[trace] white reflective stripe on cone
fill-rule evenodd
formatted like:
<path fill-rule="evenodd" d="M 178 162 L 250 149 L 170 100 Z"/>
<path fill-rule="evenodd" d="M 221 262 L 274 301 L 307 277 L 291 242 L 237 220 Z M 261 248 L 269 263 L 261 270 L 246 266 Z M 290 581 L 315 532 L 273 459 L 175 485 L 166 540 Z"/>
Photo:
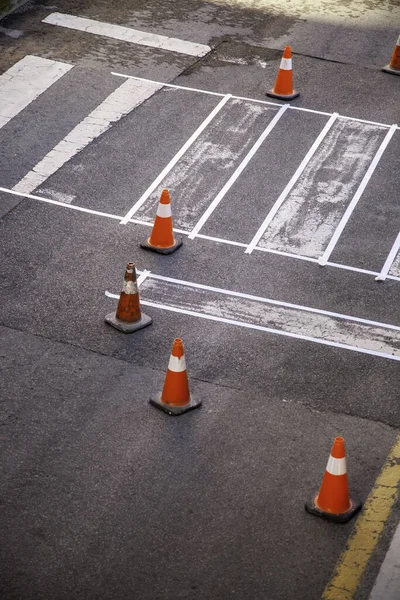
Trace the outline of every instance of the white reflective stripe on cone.
<path fill-rule="evenodd" d="M 157 216 L 164 218 L 170 217 L 172 216 L 171 209 L 171 205 L 169 204 L 162 204 L 160 202 L 157 211 Z"/>
<path fill-rule="evenodd" d="M 123 292 L 127 294 L 137 294 L 138 292 L 137 282 L 129 281 L 124 280 L 123 284 L 122 291 Z"/>
<path fill-rule="evenodd" d="M 400 46 L 400 35 L 399 35 L 396 45 L 399 46 Z"/>
<path fill-rule="evenodd" d="M 346 466 L 346 458 L 335 458 L 331 456 L 330 455 L 326 469 L 327 472 L 333 475 L 343 475 L 347 473 Z"/>
<path fill-rule="evenodd" d="M 290 58 L 282 58 L 281 61 L 280 69 L 285 70 L 292 70 L 292 59 Z"/>
<path fill-rule="evenodd" d="M 168 366 L 168 370 L 175 372 L 182 372 L 186 370 L 185 355 L 180 358 L 179 358 L 172 355 L 171 354 Z"/>

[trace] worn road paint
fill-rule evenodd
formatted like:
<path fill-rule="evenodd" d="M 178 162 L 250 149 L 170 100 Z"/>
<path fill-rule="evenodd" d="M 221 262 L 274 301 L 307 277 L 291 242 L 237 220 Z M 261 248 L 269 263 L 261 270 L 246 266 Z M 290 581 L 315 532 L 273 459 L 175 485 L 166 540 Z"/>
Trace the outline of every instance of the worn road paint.
<path fill-rule="evenodd" d="M 400 361 L 400 327 L 374 321 L 255 296 L 157 275 L 151 273 L 142 285 L 141 302 L 145 305 L 184 314 L 275 334 L 394 360 Z"/>
<path fill-rule="evenodd" d="M 173 168 L 176 164 L 190 148 L 201 134 L 219 113 L 231 97 L 230 95 L 226 95 L 222 99 L 203 122 L 195 131 L 157 177 L 128 212 L 121 221 L 121 224 L 127 224 L 134 214 L 138 211 Z"/>
<path fill-rule="evenodd" d="M 43 195 L 53 200 L 55 200 L 64 204 L 70 204 L 75 200 L 76 196 L 63 193 L 52 189 L 46 188 L 40 188 L 42 189 L 38 189 L 38 193 Z"/>
<path fill-rule="evenodd" d="M 273 119 L 267 126 L 263 132 L 223 187 L 208 207 L 194 227 L 189 235 L 189 239 L 194 239 L 218 205 L 254 156 L 264 141 L 289 107 L 289 105 L 283 105 Z"/>
<path fill-rule="evenodd" d="M 205 56 L 211 49 L 209 46 L 178 39 L 117 25 L 61 13 L 52 13 L 41 22 L 84 32 L 103 36 L 127 42 L 166 50 L 197 57 Z"/>
<path fill-rule="evenodd" d="M 129 80 L 121 85 L 111 94 L 88 116 L 80 123 L 58 144 L 30 171 L 14 186 L 13 190 L 29 194 L 96 138 L 108 130 L 112 123 L 116 122 L 134 109 L 160 89 L 160 86 Z"/>
<path fill-rule="evenodd" d="M 162 186 L 168 189 L 171 195 L 174 224 L 182 229 L 191 230 L 224 185 L 234 177 L 236 167 L 254 144 L 276 114 L 275 109 L 239 100 L 231 99 L 209 127 L 198 138 L 182 160 L 168 174 L 162 181 Z M 137 212 L 137 218 L 153 222 L 156 208 L 162 189 L 160 185 Z"/>
<path fill-rule="evenodd" d="M 377 166 L 386 148 L 398 127 L 394 123 L 387 133 L 374 157 L 365 174 L 358 188 L 340 221 L 336 228 L 328 245 L 319 261 L 321 265 L 325 265 L 335 247 L 337 242 L 363 193 Z"/>
<path fill-rule="evenodd" d="M 322 600 L 353 600 L 355 594 L 369 560 L 376 546 L 398 496 L 400 480 L 400 436 L 399 436 L 387 458 L 385 463 L 364 505 L 363 510 L 358 518 L 345 550 L 338 561 L 334 575 L 326 587 L 322 596 Z"/>
<path fill-rule="evenodd" d="M 292 189 L 294 187 L 321 144 L 334 124 L 339 115 L 335 112 L 327 122 L 293 175 L 276 201 L 261 225 L 246 249 L 245 253 L 251 254 L 260 241 L 265 232 L 286 200 Z"/>
<path fill-rule="evenodd" d="M 354 193 L 368 168 L 381 142 L 385 132 L 382 128 L 338 118 L 328 133 L 317 151 L 307 165 L 297 182 L 272 220 L 259 242 L 260 246 L 316 258 L 321 256 L 340 221 Z"/>
<path fill-rule="evenodd" d="M 1 128 L 72 68 L 73 65 L 46 59 L 30 55 L 29 54 L 15 64 L 8 70 L 0 76 L 0 128 Z"/>

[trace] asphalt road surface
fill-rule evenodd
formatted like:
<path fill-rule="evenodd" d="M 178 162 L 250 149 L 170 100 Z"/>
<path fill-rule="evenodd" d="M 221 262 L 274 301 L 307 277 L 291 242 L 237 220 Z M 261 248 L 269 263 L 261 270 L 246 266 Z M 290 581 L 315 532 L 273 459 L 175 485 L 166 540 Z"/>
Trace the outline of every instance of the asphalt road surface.
<path fill-rule="evenodd" d="M 399 32 L 400 12 L 397 2 L 202 2 L 76 2 L 69 0 L 60 5 L 30 2 L 0 23 L 0 288 L 1 444 L 0 597 L 6 599 L 265 600 L 368 599 L 377 577 L 382 590 L 395 569 L 379 572 L 399 520 L 399 455 L 391 453 L 399 434 L 400 305 L 399 114 L 400 78 L 379 70 L 390 58 Z M 369 502 L 386 488 L 388 511 L 372 508 L 343 526 L 308 515 L 303 506 L 318 492 L 334 436 L 344 436 L 351 496 Z M 173 340 L 183 338 L 191 392 L 202 401 L 202 408 L 173 419 L 147 403 L 162 388 Z M 133 260 L 139 272 L 142 310 L 154 319 L 151 326 L 128 336 L 104 324 L 105 315 L 115 310 L 126 264 Z M 160 256 L 139 247 L 149 237 L 161 191 L 170 191 L 174 228 L 184 244 L 174 255 Z M 273 86 L 285 44 L 292 44 L 294 85 L 301 95 L 289 104 L 264 95 Z M 354 548 L 354 557 L 342 589 L 330 578 L 342 568 L 345 548 Z M 390 486 L 382 473 L 393 471 Z M 366 536 L 360 541 L 356 523 Z"/>

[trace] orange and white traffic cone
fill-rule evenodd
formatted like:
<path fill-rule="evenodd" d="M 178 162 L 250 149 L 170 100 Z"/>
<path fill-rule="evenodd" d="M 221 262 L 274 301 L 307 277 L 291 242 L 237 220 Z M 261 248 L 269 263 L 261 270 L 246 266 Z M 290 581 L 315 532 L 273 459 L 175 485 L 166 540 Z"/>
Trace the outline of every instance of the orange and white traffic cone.
<path fill-rule="evenodd" d="M 310 513 L 338 523 L 346 523 L 360 510 L 362 505 L 360 501 L 352 499 L 349 496 L 344 441 L 343 437 L 336 437 L 334 441 L 322 483 L 318 494 L 312 501 L 305 504 L 306 510 Z"/>
<path fill-rule="evenodd" d="M 389 64 L 382 68 L 382 71 L 387 72 L 393 74 L 400 75 L 400 36 L 399 36 L 395 47 L 393 53 L 391 60 Z"/>
<path fill-rule="evenodd" d="M 132 333 L 149 325 L 152 323 L 152 318 L 141 312 L 138 287 L 136 277 L 135 263 L 128 263 L 126 269 L 121 294 L 116 312 L 106 315 L 105 322 L 119 330 L 125 333 Z"/>
<path fill-rule="evenodd" d="M 299 96 L 299 92 L 293 91 L 292 72 L 292 54 L 290 46 L 286 46 L 284 49 L 283 55 L 278 73 L 273 90 L 266 92 L 267 96 L 284 100 L 291 100 Z"/>
<path fill-rule="evenodd" d="M 151 235 L 146 241 L 140 244 L 142 248 L 163 254 L 171 254 L 182 245 L 182 240 L 178 240 L 174 237 L 171 207 L 170 202 L 170 196 L 168 190 L 164 189 L 161 195 L 154 223 Z"/>
<path fill-rule="evenodd" d="M 202 401 L 193 399 L 189 390 L 183 344 L 181 338 L 175 338 L 164 383 L 163 390 L 150 399 L 150 403 L 170 415 L 176 416 L 199 407 Z"/>

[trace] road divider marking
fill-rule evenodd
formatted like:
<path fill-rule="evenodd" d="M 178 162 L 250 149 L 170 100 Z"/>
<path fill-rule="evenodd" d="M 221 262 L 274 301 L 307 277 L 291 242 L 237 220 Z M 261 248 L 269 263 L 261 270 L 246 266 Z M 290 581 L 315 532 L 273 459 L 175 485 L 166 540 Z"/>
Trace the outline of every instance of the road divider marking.
<path fill-rule="evenodd" d="M 319 261 L 321 265 L 325 265 L 328 260 L 352 213 L 362 195 L 378 164 L 386 148 L 397 129 L 397 125 L 393 124 L 390 128 L 381 144 L 361 182 L 355 194 L 346 210 L 335 231 L 328 245 Z M 365 155 L 365 145 L 364 143 L 363 155 Z"/>
<path fill-rule="evenodd" d="M 220 191 L 196 224 L 189 235 L 189 239 L 194 239 L 224 197 L 251 160 L 264 141 L 289 107 L 289 105 L 284 105 L 279 110 L 275 116 L 265 129 L 251 149 L 239 165 Z"/>
<path fill-rule="evenodd" d="M 20 192 L 4 187 L 0 187 L 1 192 L 27 199 L 34 200 L 74 210 L 80 212 L 94 215 L 121 221 L 123 216 L 94 210 L 60 201 L 53 200 L 45 197 Z M 318 264 L 318 260 L 316 259 L 274 250 L 257 247 L 254 250 L 278 255 L 283 257 L 292 258 L 306 262 Z M 379 273 L 372 271 L 338 263 L 328 262 L 327 265 L 336 268 L 370 276 L 378 277 Z M 226 239 L 206 235 L 199 233 L 196 237 L 205 240 L 243 248 L 247 248 L 247 244 Z M 152 227 L 154 223 L 131 218 L 129 222 L 133 224 L 142 225 L 146 227 Z M 190 231 L 174 228 L 174 232 L 182 235 L 189 236 Z M 387 275 L 387 279 L 396 281 L 400 281 L 400 271 L 399 276 L 393 275 Z"/>
<path fill-rule="evenodd" d="M 66 73 L 73 68 L 73 65 L 30 55 L 27 55 L 0 76 L 0 129 Z"/>
<path fill-rule="evenodd" d="M 322 600 L 353 600 L 356 592 L 369 560 L 377 544 L 399 494 L 400 474 L 400 436 L 399 436 L 387 458 L 383 467 L 370 493 L 358 518 L 345 550 L 339 559 L 333 576 L 323 592 Z"/>
<path fill-rule="evenodd" d="M 300 177 L 322 142 L 335 122 L 338 117 L 338 113 L 334 113 L 327 122 L 322 130 L 303 159 L 296 171 L 276 201 L 260 227 L 246 249 L 245 253 L 251 254 L 257 245 L 275 216 L 285 201 L 290 192 Z"/>
<path fill-rule="evenodd" d="M 400 361 L 400 327 L 389 324 L 276 300 L 176 279 L 151 273 L 147 277 L 141 288 L 141 304 L 170 311 L 274 334 L 367 354 L 378 357 Z M 119 296 L 105 292 L 108 297 L 118 298 Z"/>
<path fill-rule="evenodd" d="M 130 80 L 125 82 L 111 94 L 61 141 L 14 186 L 13 190 L 29 194 L 39 186 L 92 141 L 108 130 L 111 125 L 129 113 L 160 89 L 159 85 L 136 82 Z"/>
<path fill-rule="evenodd" d="M 172 51 L 178 53 L 198 57 L 202 57 L 212 50 L 208 45 L 201 44 L 138 30 L 122 26 L 67 14 L 59 13 L 50 13 L 42 22 L 66 28 L 107 37 L 130 43 Z"/>
<path fill-rule="evenodd" d="M 166 176 L 192 145 L 225 105 L 231 97 L 231 95 L 225 95 L 214 109 L 175 155 L 153 182 L 142 195 L 120 222 L 125 225 L 146 201 L 153 192 L 160 184 Z"/>

